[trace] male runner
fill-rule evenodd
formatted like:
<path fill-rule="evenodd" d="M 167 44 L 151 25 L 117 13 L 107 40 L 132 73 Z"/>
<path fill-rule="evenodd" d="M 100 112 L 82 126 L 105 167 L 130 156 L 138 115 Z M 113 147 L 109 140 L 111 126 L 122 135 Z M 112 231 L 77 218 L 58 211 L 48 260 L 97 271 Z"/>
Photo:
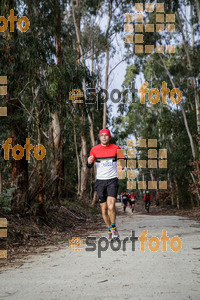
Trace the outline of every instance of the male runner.
<path fill-rule="evenodd" d="M 129 198 L 130 209 L 132 209 L 132 214 L 133 214 L 135 203 L 135 199 L 136 201 L 137 197 L 134 193 L 134 191 L 131 191 L 131 195 L 130 193 Z"/>
<path fill-rule="evenodd" d="M 121 200 L 120 194 L 118 194 L 117 197 L 117 201 L 120 202 Z"/>
<path fill-rule="evenodd" d="M 121 206 L 123 206 L 123 193 L 120 194 Z"/>
<path fill-rule="evenodd" d="M 115 204 L 117 195 L 118 187 L 119 187 L 117 173 L 117 150 L 121 149 L 118 145 L 110 144 L 111 135 L 109 129 L 102 129 L 99 133 L 100 144 L 92 148 L 90 152 L 87 163 L 87 167 L 91 168 L 95 161 L 96 165 L 97 173 L 95 185 L 95 189 L 99 197 L 99 201 L 101 206 L 102 216 L 108 228 L 109 235 L 107 240 L 110 242 L 114 239 L 119 239 L 119 234 L 115 225 L 116 215 Z"/>
<path fill-rule="evenodd" d="M 152 202 L 152 199 L 150 194 L 149 191 L 146 191 L 145 195 L 144 196 L 145 208 L 147 211 L 147 203 L 149 203 L 149 206 Z"/>
<path fill-rule="evenodd" d="M 129 196 L 127 192 L 124 192 L 123 197 L 122 195 L 123 203 L 123 208 L 125 214 L 126 210 L 128 199 Z"/>

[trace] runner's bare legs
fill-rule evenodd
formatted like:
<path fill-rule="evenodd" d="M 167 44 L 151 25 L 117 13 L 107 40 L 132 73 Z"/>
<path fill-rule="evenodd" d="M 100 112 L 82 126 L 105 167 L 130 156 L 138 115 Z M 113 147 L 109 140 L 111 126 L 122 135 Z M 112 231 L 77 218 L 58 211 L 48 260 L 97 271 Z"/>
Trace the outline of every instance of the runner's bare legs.
<path fill-rule="evenodd" d="M 115 223 L 116 217 L 116 211 L 115 206 L 116 198 L 109 196 L 107 198 L 108 209 L 108 213 L 111 223 Z"/>
<path fill-rule="evenodd" d="M 116 215 L 115 205 L 116 199 L 114 197 L 108 196 L 107 198 L 107 202 L 101 203 L 102 216 L 108 228 L 110 228 L 111 222 L 114 223 L 115 223 Z"/>
<path fill-rule="evenodd" d="M 108 214 L 108 209 L 107 202 L 103 202 L 105 203 L 100 203 L 102 214 L 102 218 L 103 216 L 104 221 L 109 229 L 111 224 L 110 218 Z"/>

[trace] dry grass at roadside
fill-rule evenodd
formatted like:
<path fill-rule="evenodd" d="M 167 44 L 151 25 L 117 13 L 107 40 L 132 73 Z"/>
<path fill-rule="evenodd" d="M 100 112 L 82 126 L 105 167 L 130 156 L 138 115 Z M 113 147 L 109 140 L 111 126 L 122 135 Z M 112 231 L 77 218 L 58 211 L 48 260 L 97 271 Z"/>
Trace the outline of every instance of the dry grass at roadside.
<path fill-rule="evenodd" d="M 6 218 L 8 222 L 8 238 L 0 240 L 0 249 L 7 249 L 8 252 L 7 259 L 0 259 L 0 266 L 10 265 L 16 262 L 16 260 L 27 257 L 26 255 L 40 253 L 46 251 L 48 246 L 54 246 L 58 247 L 60 244 L 65 243 L 74 236 L 86 236 L 88 231 L 100 229 L 103 224 L 99 208 L 92 208 L 86 205 L 82 206 L 75 203 L 65 202 L 61 207 L 53 207 L 49 209 L 46 216 L 41 218 L 32 216 L 21 216 L 17 214 L 7 213 L 1 213 L 1 218 Z"/>

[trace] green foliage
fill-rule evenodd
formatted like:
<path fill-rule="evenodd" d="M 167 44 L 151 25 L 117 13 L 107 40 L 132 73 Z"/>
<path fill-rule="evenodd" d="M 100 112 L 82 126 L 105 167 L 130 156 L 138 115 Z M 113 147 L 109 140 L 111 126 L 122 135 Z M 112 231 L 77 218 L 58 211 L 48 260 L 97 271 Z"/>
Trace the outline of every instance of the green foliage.
<path fill-rule="evenodd" d="M 16 191 L 17 187 L 13 187 L 15 188 L 10 188 L 8 189 L 0 195 L 0 208 L 4 209 L 6 211 L 11 211 L 12 195 L 12 193 Z"/>
<path fill-rule="evenodd" d="M 167 99 L 167 104 L 162 104 L 162 94 L 160 97 L 160 102 L 156 104 L 151 104 L 148 99 L 148 95 L 146 95 L 146 103 L 142 105 L 136 95 L 134 103 L 128 98 L 125 106 L 122 102 L 118 108 L 119 116 L 113 119 L 115 131 L 115 136 L 122 145 L 127 145 L 126 138 L 133 138 L 158 139 L 158 150 L 163 148 L 167 149 L 167 156 L 168 164 L 167 169 L 155 169 L 151 172 L 155 179 L 163 180 L 167 178 L 171 180 L 173 187 L 174 198 L 179 197 L 181 206 L 188 206 L 187 198 L 190 198 L 189 181 L 191 170 L 190 161 L 193 161 L 191 146 L 182 112 L 179 105 L 172 104 L 169 93 Z M 137 79 L 138 71 L 144 75 L 144 80 L 148 82 L 148 89 L 156 88 L 160 91 L 163 81 L 167 82 L 167 86 L 171 91 L 175 87 L 181 91 L 182 95 L 181 103 L 185 114 L 190 132 L 193 137 L 197 134 L 197 112 L 195 98 L 195 90 L 192 84 L 193 77 L 196 81 L 197 86 L 199 86 L 198 80 L 199 76 L 200 61 L 199 40 L 197 34 L 199 27 L 195 3 L 190 1 L 165 1 L 165 13 L 171 13 L 177 10 L 176 19 L 176 33 L 172 35 L 176 43 L 176 54 L 135 54 L 134 63 L 128 66 L 123 84 L 123 88 L 129 87 L 133 79 Z M 144 35 L 144 44 L 170 44 L 171 35 L 165 35 L 156 32 Z M 189 23 L 185 20 L 183 12 L 183 5 L 191 5 L 193 14 L 187 16 L 193 26 L 194 34 L 194 44 L 191 43 L 191 32 L 188 32 Z M 156 17 L 156 12 L 149 14 L 145 14 L 145 23 L 155 23 Z M 144 151 L 138 151 L 138 158 L 142 159 L 146 159 Z M 150 179 L 148 170 L 144 170 L 140 172 L 139 176 L 145 173 L 146 178 Z M 178 13 L 183 27 L 184 40 L 182 34 L 180 24 L 178 24 Z M 199 148 L 194 138 L 193 138 L 195 149 Z M 127 45 L 127 55 L 129 48 Z M 197 173 L 194 177 L 197 178 Z"/>
<path fill-rule="evenodd" d="M 55 155 L 50 134 L 52 118 L 50 114 L 57 111 L 60 125 L 62 149 L 59 149 L 60 160 L 63 164 L 64 172 L 63 195 L 68 198 L 73 198 L 77 191 L 77 158 L 75 150 L 74 129 L 76 134 L 78 155 L 81 156 L 81 132 L 85 135 L 89 154 L 91 143 L 89 129 L 88 112 L 91 116 L 93 121 L 95 141 L 98 142 L 98 132 L 102 125 L 102 117 L 103 105 L 100 104 L 97 111 L 96 105 L 72 104 L 69 100 L 69 92 L 73 89 L 83 89 L 83 77 L 86 82 L 86 87 L 98 87 L 103 85 L 105 70 L 105 50 L 108 42 L 110 59 L 118 51 L 116 45 L 113 41 L 116 35 L 123 32 L 124 13 L 131 11 L 134 5 L 133 1 L 101 1 L 80 1 L 79 9 L 74 1 L 76 22 L 80 16 L 81 42 L 84 55 L 83 65 L 79 59 L 75 29 L 69 0 L 59 1 L 43 0 L 39 1 L 17 0 L 12 7 L 12 1 L 2 1 L 1 6 L 2 15 L 8 15 L 11 8 L 15 9 L 15 15 L 20 16 L 24 15 L 29 17 L 31 24 L 30 29 L 25 34 L 17 30 L 13 33 L 7 31 L 0 35 L 0 65 L 1 75 L 8 75 L 8 97 L 1 97 L 3 104 L 8 106 L 8 117 L 1 117 L 0 129 L 1 135 L 1 145 L 9 136 L 14 136 L 16 143 L 23 145 L 27 137 L 31 138 L 31 143 L 36 145 L 38 141 L 38 132 L 40 128 L 42 144 L 47 148 L 47 154 L 43 164 L 43 176 L 45 188 L 43 192 L 47 207 L 51 202 L 49 184 L 52 170 L 52 166 L 55 162 Z M 163 105 L 161 101 L 154 106 L 147 100 L 145 105 L 141 105 L 139 99 L 136 94 L 134 102 L 127 95 L 124 102 L 119 104 L 117 116 L 111 121 L 109 106 L 107 113 L 108 124 L 115 128 L 113 141 L 125 146 L 127 137 L 146 138 L 157 138 L 159 142 L 159 148 L 168 148 L 168 170 L 154 170 L 153 176 L 162 178 L 168 174 L 172 181 L 177 180 L 184 183 L 184 190 L 180 183 L 178 188 L 181 200 L 182 190 L 187 196 L 188 179 L 191 169 L 189 163 L 192 158 L 190 146 L 183 119 L 179 106 L 174 106 L 168 98 L 167 105 Z M 171 55 L 165 53 L 162 57 L 176 86 L 183 94 L 182 104 L 185 111 L 189 127 L 192 134 L 197 134 L 194 89 L 191 84 L 191 77 L 198 79 L 200 64 L 200 46 L 197 37 L 199 28 L 198 19 L 195 3 L 191 1 L 169 1 L 165 2 L 165 12 L 170 13 L 191 4 L 193 8 L 193 15 L 190 20 L 193 25 L 195 38 L 194 48 L 186 35 L 186 42 L 191 60 L 192 70 L 188 67 L 187 56 L 185 52 L 185 45 L 181 42 L 180 26 L 176 23 L 176 33 L 174 37 L 177 44 L 176 53 Z M 159 55 L 155 53 L 151 55 L 134 54 L 134 61 L 129 60 L 122 88 L 122 92 L 130 87 L 134 79 L 142 72 L 146 81 L 155 88 L 161 89 L 162 81 L 167 81 L 169 89 L 173 88 Z M 12 169 L 19 167 L 14 161 L 8 162 L 0 158 L 3 186 L 4 191 L 8 188 L 13 179 Z M 33 194 L 37 196 L 38 174 L 38 163 L 31 157 L 28 167 L 28 176 L 30 176 L 30 186 L 27 192 L 28 196 Z M 156 32 L 152 34 L 145 34 L 144 43 L 169 43 L 170 35 L 165 38 L 162 34 Z M 12 190 L 8 189 L 5 193 L 0 196 L 0 206 L 5 208 L 11 208 Z M 106 37 L 106 28 L 102 29 L 101 23 L 97 24 L 96 19 L 105 20 L 109 13 L 109 8 L 112 3 L 112 17 L 109 30 Z M 59 32 L 61 47 L 60 65 L 57 62 L 58 49 L 56 39 Z M 147 23 L 155 22 L 156 12 L 145 16 Z M 185 29 L 190 26 L 181 15 L 181 21 Z M 131 57 L 130 47 L 124 45 L 128 52 L 127 56 Z M 60 27 L 56 24 L 60 13 Z M 144 152 L 139 152 L 140 158 L 144 157 Z M 34 211 L 39 206 L 35 202 Z M 89 66 L 93 64 L 93 73 Z M 121 189 L 125 188 L 123 180 Z"/>

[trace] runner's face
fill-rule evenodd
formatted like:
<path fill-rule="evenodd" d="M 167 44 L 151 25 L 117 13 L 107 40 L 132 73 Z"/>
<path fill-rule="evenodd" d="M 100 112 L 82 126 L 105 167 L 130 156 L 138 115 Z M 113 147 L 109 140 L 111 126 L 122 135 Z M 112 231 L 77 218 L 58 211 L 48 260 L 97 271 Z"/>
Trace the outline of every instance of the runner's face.
<path fill-rule="evenodd" d="M 110 139 L 108 135 L 109 134 L 103 133 L 102 133 L 100 137 L 100 141 L 102 146 L 105 146 L 109 145 L 109 141 Z"/>

